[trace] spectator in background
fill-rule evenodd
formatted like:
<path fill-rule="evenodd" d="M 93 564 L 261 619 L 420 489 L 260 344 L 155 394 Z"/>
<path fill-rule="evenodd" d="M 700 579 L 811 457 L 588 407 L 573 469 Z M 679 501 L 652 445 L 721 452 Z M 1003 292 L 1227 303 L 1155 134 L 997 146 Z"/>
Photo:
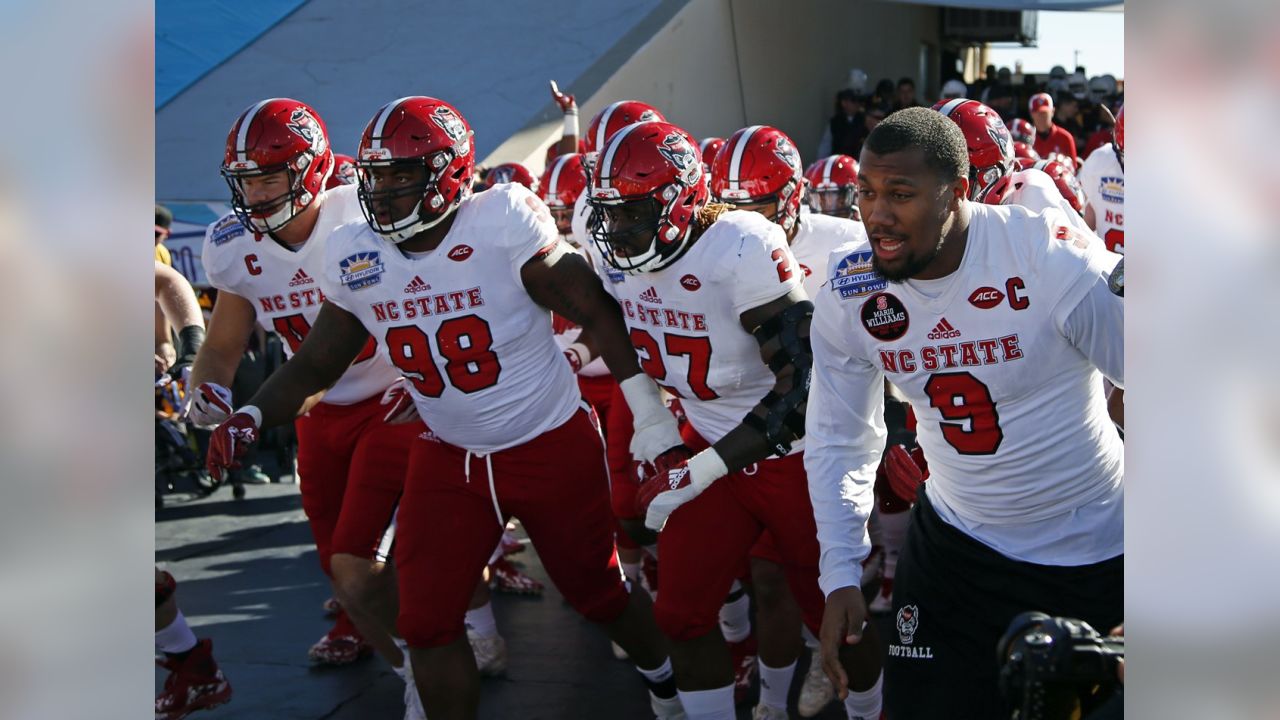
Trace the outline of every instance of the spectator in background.
<path fill-rule="evenodd" d="M 166 265 L 172 265 L 171 254 L 163 242 L 169 237 L 172 220 L 172 213 L 163 205 L 155 204 L 155 260 Z"/>
<path fill-rule="evenodd" d="M 1011 73 L 1007 67 L 1002 67 L 997 72 L 994 79 L 984 91 L 980 100 L 990 107 L 996 108 L 1004 119 L 1004 113 L 991 102 L 998 94 L 1006 94 L 1010 98 L 1009 117 L 1005 118 L 1006 123 L 1012 119 L 1012 103 L 1013 93 Z"/>
<path fill-rule="evenodd" d="M 988 90 L 984 103 L 996 111 L 1007 126 L 1015 118 L 1015 110 L 1013 89 L 1011 85 L 1003 84 L 997 84 Z"/>
<path fill-rule="evenodd" d="M 902 77 L 898 82 L 896 89 L 893 108 L 895 111 L 920 105 L 916 95 L 916 86 L 914 80 L 908 77 Z"/>
<path fill-rule="evenodd" d="M 1085 131 L 1081 117 L 1081 101 L 1069 93 L 1059 94 L 1054 116 L 1054 123 L 1071 134 L 1077 147 L 1084 145 Z"/>
<path fill-rule="evenodd" d="M 944 83 L 941 92 L 941 100 L 947 100 L 968 97 L 968 89 L 964 82 L 958 79 L 953 78 Z"/>
<path fill-rule="evenodd" d="M 1038 93 L 1030 98 L 1029 107 L 1032 122 L 1036 129 L 1036 136 L 1033 148 L 1040 157 L 1047 157 L 1050 152 L 1058 152 L 1074 160 L 1077 158 L 1075 142 L 1071 133 L 1055 124 L 1053 120 L 1054 106 L 1052 97 L 1046 93 Z"/>
<path fill-rule="evenodd" d="M 885 78 L 879 81 L 867 105 L 891 106 L 895 98 L 894 84 L 891 79 Z"/>
<path fill-rule="evenodd" d="M 825 129 L 819 145 L 818 157 L 826 157 L 833 154 L 844 154 L 857 157 L 860 152 L 863 140 L 869 132 L 865 125 L 864 108 L 864 99 L 851 89 L 846 88 L 837 93 L 834 112 Z"/>
<path fill-rule="evenodd" d="M 869 134 L 890 112 L 890 107 L 886 104 L 869 106 L 865 113 L 865 125 L 866 134 Z M 859 147 L 859 155 L 861 148 Z M 863 137 L 865 141 L 865 134 Z"/>

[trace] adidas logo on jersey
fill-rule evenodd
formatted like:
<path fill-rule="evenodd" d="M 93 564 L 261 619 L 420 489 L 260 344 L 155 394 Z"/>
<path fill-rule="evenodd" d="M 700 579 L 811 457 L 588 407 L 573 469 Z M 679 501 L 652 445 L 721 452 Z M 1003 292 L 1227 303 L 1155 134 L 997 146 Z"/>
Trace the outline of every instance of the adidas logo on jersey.
<path fill-rule="evenodd" d="M 429 291 L 431 287 L 423 281 L 420 277 L 415 275 L 412 281 L 404 288 L 403 292 L 412 294 Z"/>
<path fill-rule="evenodd" d="M 294 275 L 289 284 L 290 287 L 295 287 L 307 284 L 313 284 L 314 280 L 306 273 L 304 269 L 299 269 Z"/>
<path fill-rule="evenodd" d="M 639 297 L 641 301 L 654 304 L 663 304 L 657 293 L 655 287 L 651 286 L 640 294 Z"/>
<path fill-rule="evenodd" d="M 928 339 L 935 340 L 960 337 L 961 332 L 957 330 L 943 317 L 927 336 Z"/>

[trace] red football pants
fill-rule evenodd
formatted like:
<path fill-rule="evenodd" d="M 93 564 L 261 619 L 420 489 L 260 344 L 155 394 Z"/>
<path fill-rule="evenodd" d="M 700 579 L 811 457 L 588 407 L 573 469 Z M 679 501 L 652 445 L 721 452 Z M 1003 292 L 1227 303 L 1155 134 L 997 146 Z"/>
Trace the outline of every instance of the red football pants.
<path fill-rule="evenodd" d="M 394 558 L 400 581 L 398 629 L 411 647 L 435 647 L 450 644 L 464 632 L 464 617 L 476 582 L 511 516 L 519 517 L 553 583 L 572 606 L 589 620 L 608 623 L 624 612 L 628 599 L 614 549 L 608 482 L 601 435 L 585 409 L 560 426 L 524 444 L 483 456 L 432 438 L 415 440 L 410 455 L 410 470 L 398 516 Z"/>
<path fill-rule="evenodd" d="M 818 585 L 819 543 L 801 452 L 787 457 L 767 459 L 717 480 L 698 497 L 673 511 L 659 537 L 659 585 L 661 589 L 653 609 L 658 626 L 673 640 L 684 641 L 700 637 L 717 627 L 719 610 L 733 582 L 741 573 L 744 561 L 763 532 L 768 529 L 807 627 L 817 635 L 826 601 Z M 687 425 L 684 430 L 686 444 L 696 452 L 709 446 Z"/>

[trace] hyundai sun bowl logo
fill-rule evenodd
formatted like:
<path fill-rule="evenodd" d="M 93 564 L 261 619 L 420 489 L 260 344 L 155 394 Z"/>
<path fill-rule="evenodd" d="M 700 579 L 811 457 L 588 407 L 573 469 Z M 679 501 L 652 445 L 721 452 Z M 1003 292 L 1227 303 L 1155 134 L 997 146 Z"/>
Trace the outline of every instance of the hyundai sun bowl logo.
<path fill-rule="evenodd" d="M 374 251 L 355 253 L 339 262 L 339 266 L 341 283 L 352 290 L 358 290 L 381 282 L 381 276 L 385 269 L 378 252 Z"/>

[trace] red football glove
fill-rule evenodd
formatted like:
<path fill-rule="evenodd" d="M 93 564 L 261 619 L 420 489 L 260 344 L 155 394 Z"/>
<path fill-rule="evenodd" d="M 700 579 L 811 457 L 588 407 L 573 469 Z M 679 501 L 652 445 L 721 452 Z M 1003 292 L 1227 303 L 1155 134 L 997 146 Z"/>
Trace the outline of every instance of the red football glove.
<path fill-rule="evenodd" d="M 687 446 L 679 445 L 668 450 L 657 457 L 651 465 L 647 464 L 642 465 L 640 472 L 642 479 L 637 491 L 636 499 L 638 515 L 645 516 L 652 501 L 663 492 L 680 489 L 690 484 L 690 478 L 687 469 L 687 461 L 694 455 Z"/>
<path fill-rule="evenodd" d="M 883 459 L 888 482 L 894 493 L 909 503 L 915 502 L 919 485 L 927 478 L 928 474 L 922 451 L 918 447 L 908 451 L 906 447 L 900 444 L 890 446 Z"/>
<path fill-rule="evenodd" d="M 216 428 L 211 435 L 206 464 L 207 469 L 214 478 L 221 481 L 224 469 L 234 469 L 242 467 L 239 459 L 246 454 L 250 446 L 258 440 L 258 427 L 253 417 L 243 412 L 237 412 Z"/>
<path fill-rule="evenodd" d="M 551 79 L 550 84 L 551 92 L 554 100 L 564 113 L 568 113 L 572 110 L 576 110 L 576 104 L 574 96 L 563 94 L 558 87 L 557 83 Z"/>

